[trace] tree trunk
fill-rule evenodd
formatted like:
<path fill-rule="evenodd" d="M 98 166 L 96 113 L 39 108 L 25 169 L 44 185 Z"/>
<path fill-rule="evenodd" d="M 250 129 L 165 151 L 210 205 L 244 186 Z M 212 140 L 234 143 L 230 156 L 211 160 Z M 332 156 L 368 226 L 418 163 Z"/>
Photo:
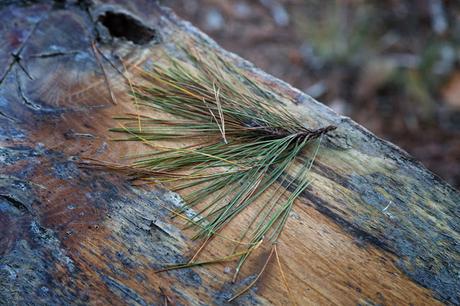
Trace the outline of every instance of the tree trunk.
<path fill-rule="evenodd" d="M 110 142 L 108 128 L 115 126 L 111 116 L 133 111 L 123 74 L 136 78 L 135 66 L 145 66 L 158 58 L 163 50 L 180 57 L 179 43 L 187 42 L 197 48 L 207 48 L 240 67 L 248 77 L 268 88 L 309 126 L 318 127 L 332 124 L 338 127 L 325 141 L 312 170 L 313 182 L 296 203 L 278 246 L 280 259 L 292 296 L 299 305 L 336 304 L 460 304 L 460 194 L 399 148 L 377 137 L 348 118 L 339 116 L 328 108 L 283 82 L 257 69 L 250 63 L 222 49 L 204 34 L 153 1 L 143 0 L 113 1 L 22 1 L 0 4 L 1 27 L 0 72 L 0 304 L 147 304 L 222 305 L 240 289 L 252 281 L 263 263 L 262 257 L 251 258 L 240 280 L 233 284 L 228 269 L 235 266 L 230 262 L 197 268 L 154 273 L 165 264 L 186 261 L 199 244 L 181 229 L 177 220 L 171 220 L 167 207 L 175 207 L 180 200 L 175 194 L 160 187 L 134 187 L 124 177 L 101 170 L 80 168 L 78 163 L 83 156 L 117 163 L 124 154 L 141 149 L 130 144 Z M 290 301 L 277 265 L 272 263 L 257 284 L 233 304 L 286 304 Z"/>

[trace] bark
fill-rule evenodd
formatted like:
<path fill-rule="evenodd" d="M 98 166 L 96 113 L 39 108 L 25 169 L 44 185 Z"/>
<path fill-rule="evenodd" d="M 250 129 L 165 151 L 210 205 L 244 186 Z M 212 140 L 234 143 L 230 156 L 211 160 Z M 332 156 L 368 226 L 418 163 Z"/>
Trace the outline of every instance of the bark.
<path fill-rule="evenodd" d="M 254 279 L 265 258 L 251 259 L 242 279 L 231 285 L 231 274 L 225 273 L 232 264 L 228 263 L 193 269 L 154 273 L 166 263 L 185 261 L 197 246 L 170 216 L 166 207 L 176 207 L 180 201 L 178 195 L 159 187 L 133 187 L 124 177 L 103 171 L 78 167 L 82 156 L 117 162 L 126 153 L 139 149 L 126 144 L 110 142 L 107 129 L 115 124 L 111 116 L 132 110 L 123 76 L 123 62 L 135 78 L 135 66 L 145 66 L 157 59 L 162 49 L 181 57 L 177 43 L 190 42 L 197 48 L 208 48 L 244 69 L 244 73 L 271 90 L 310 126 L 319 127 L 331 124 L 338 127 L 326 140 L 313 169 L 313 183 L 296 204 L 278 247 L 287 282 L 298 304 L 460 304 L 460 194 L 399 148 L 377 137 L 348 118 L 339 116 L 325 106 L 279 80 L 257 69 L 250 63 L 224 50 L 190 24 L 179 19 L 169 10 L 147 0 L 114 1 L 20 1 L 0 4 L 0 34 L 2 45 L 0 49 L 0 304 L 163 304 L 224 304 L 229 297 Z M 276 264 L 272 264 L 254 288 L 232 303 L 239 304 L 288 304 L 289 300 Z"/>

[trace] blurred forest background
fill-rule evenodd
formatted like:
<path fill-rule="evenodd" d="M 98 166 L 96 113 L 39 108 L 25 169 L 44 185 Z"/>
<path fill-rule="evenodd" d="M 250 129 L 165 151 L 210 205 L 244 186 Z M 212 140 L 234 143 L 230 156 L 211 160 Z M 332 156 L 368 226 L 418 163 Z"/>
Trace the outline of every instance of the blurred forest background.
<path fill-rule="evenodd" d="M 337 112 L 350 117 L 378 135 L 400 146 L 421 161 L 431 170 L 456 187 L 460 189 L 460 1 L 424 0 L 396 0 L 380 1 L 346 0 L 339 1 L 327 0 L 162 0 L 161 3 L 172 8 L 181 17 L 191 22 L 209 35 L 225 48 L 251 61 L 264 70 L 284 80 L 331 107 Z"/>

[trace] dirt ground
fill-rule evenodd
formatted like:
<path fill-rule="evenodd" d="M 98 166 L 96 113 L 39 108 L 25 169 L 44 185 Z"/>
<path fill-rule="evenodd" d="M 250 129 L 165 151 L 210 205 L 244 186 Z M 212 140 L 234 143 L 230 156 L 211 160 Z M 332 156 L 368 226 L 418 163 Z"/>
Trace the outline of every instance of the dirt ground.
<path fill-rule="evenodd" d="M 209 35 L 225 48 L 234 52 L 251 61 L 264 70 L 292 84 L 342 114 L 350 117 L 383 138 L 391 141 L 409 152 L 434 172 L 460 189 L 460 3 L 455 1 L 427 0 L 399 1 L 373 1 L 351 0 L 334 1 L 294 0 L 161 0 L 162 4 L 171 7 L 178 15 L 191 22 Z"/>

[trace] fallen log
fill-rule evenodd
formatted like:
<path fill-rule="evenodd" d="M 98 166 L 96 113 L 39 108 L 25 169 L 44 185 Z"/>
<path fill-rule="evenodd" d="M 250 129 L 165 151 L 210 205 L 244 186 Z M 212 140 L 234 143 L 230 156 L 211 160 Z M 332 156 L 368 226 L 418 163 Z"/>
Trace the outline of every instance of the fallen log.
<path fill-rule="evenodd" d="M 226 262 L 204 267 L 154 273 L 165 264 L 185 262 L 199 245 L 170 218 L 170 209 L 176 207 L 181 200 L 177 195 L 161 187 L 135 187 L 121 174 L 78 166 L 83 156 L 118 163 L 124 155 L 142 150 L 140 145 L 111 142 L 107 130 L 114 125 L 112 116 L 135 111 L 127 86 L 126 77 L 136 79 L 136 67 L 149 67 L 165 51 L 172 56 L 183 57 L 180 46 L 184 43 L 219 54 L 224 60 L 241 68 L 246 77 L 268 89 L 308 126 L 318 127 L 332 125 L 338 128 L 326 136 L 312 170 L 313 181 L 297 202 L 278 245 L 279 256 L 291 294 L 297 304 L 460 304 L 460 194 L 399 148 L 377 137 L 348 118 L 337 115 L 324 105 L 258 69 L 248 62 L 224 50 L 194 27 L 152 1 L 135 0 L 122 3 L 115 1 L 82 1 L 72 2 L 29 1 L 0 4 L 0 16 L 5 20 L 0 29 L 3 44 L 0 53 L 0 304 L 186 304 L 224 304 L 239 290 L 253 281 L 264 262 L 261 257 L 250 258 L 243 278 L 232 284 L 231 263 Z M 273 264 L 250 290 L 232 303 L 248 305 L 257 304 L 285 304 L 291 302 L 277 265 Z M 239 228 L 231 227 L 229 231 L 237 232 Z"/>

